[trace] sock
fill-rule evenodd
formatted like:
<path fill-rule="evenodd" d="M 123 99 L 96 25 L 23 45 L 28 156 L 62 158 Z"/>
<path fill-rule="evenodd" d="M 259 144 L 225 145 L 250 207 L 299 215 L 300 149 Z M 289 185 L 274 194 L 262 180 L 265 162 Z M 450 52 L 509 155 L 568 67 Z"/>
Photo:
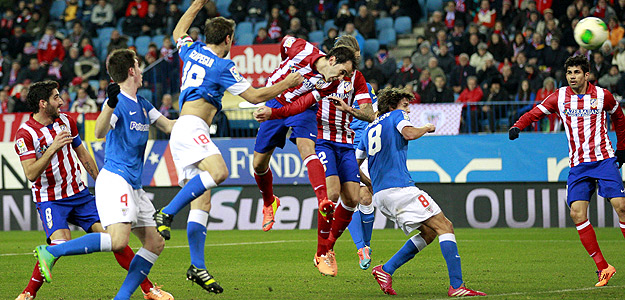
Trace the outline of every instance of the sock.
<path fill-rule="evenodd" d="M 336 241 L 342 234 L 349 224 L 351 220 L 353 214 L 356 208 L 348 207 L 341 201 L 339 200 L 337 207 L 335 210 L 334 217 L 331 228 L 330 235 L 328 238 L 328 249 L 332 249 Z"/>
<path fill-rule="evenodd" d="M 129 268 L 128 273 L 120 289 L 114 299 L 117 300 L 125 300 L 130 299 L 131 296 L 140 284 L 146 278 L 149 273 L 151 268 L 159 256 L 149 251 L 144 248 L 140 248 L 131 262 Z"/>
<path fill-rule="evenodd" d="M 32 273 L 31 278 L 27 286 L 23 291 L 22 293 L 24 293 L 29 292 L 35 298 L 36 294 L 43 284 L 44 282 L 44 278 L 41 273 L 39 269 L 39 263 L 37 262 L 34 268 Z M 66 241 L 64 240 L 53 240 L 50 244 L 51 246 L 60 244 Z"/>
<path fill-rule="evenodd" d="M 52 246 L 48 246 L 46 249 L 54 256 L 58 258 L 62 256 L 85 254 L 96 252 L 107 252 L 111 251 L 112 244 L 111 237 L 108 233 L 90 233 L 76 239 L 70 240 L 64 243 Z"/>
<path fill-rule="evenodd" d="M 359 208 L 360 217 L 362 221 L 362 237 L 365 245 L 370 246 L 372 234 L 374 219 L 375 221 L 374 208 L 371 203 L 370 205 L 360 205 Z"/>
<path fill-rule="evenodd" d="M 439 236 L 439 241 L 442 254 L 446 262 L 450 281 L 450 285 L 455 289 L 459 287 L 463 284 L 461 265 L 461 260 L 459 255 L 454 233 L 447 233 Z"/>
<path fill-rule="evenodd" d="M 589 220 L 576 224 L 576 227 L 582 244 L 590 256 L 594 261 L 599 271 L 608 267 L 608 264 L 604 258 L 598 244 L 595 232 Z"/>
<path fill-rule="evenodd" d="M 197 269 L 206 269 L 204 255 L 204 249 L 207 229 L 206 226 L 209 214 L 202 210 L 194 209 L 189 212 L 187 223 L 187 233 L 191 262 Z"/>
<path fill-rule="evenodd" d="M 273 179 L 272 172 L 269 167 L 263 174 L 254 173 L 254 177 L 261 193 L 263 198 L 264 206 L 269 206 L 273 203 L 274 199 L 273 188 Z"/>
<path fill-rule="evenodd" d="M 195 176 L 184 185 L 184 186 L 177 194 L 167 206 L 162 209 L 162 212 L 170 215 L 174 215 L 178 213 L 178 212 L 192 201 L 201 195 L 209 189 L 217 186 L 211 175 L 207 171 L 203 171 Z"/>
<path fill-rule="evenodd" d="M 350 234 L 354 243 L 355 244 L 357 249 L 360 249 L 365 247 L 365 243 L 363 239 L 363 228 L 361 219 L 361 215 L 357 210 L 352 216 L 352 218 L 347 228 L 348 228 Z"/>
<path fill-rule="evenodd" d="M 314 191 L 319 202 L 327 198 L 327 192 L 325 174 L 324 168 L 322 164 L 318 159 L 317 155 L 312 154 L 305 158 L 303 163 L 305 164 L 308 170 L 309 181 L 314 190 Z"/>
<path fill-rule="evenodd" d="M 406 242 L 394 256 L 382 266 L 383 270 L 391 275 L 400 267 L 407 262 L 413 258 L 416 254 L 424 249 L 428 245 L 419 233 L 406 241 Z"/>
<path fill-rule="evenodd" d="M 625 238 L 625 223 L 623 222 L 619 222 L 619 225 L 622 233 Z"/>
<path fill-rule="evenodd" d="M 130 264 L 135 255 L 132 249 L 128 245 L 120 252 L 114 252 L 115 257 L 120 266 L 124 268 L 125 270 L 129 270 Z M 144 293 L 148 293 L 154 286 L 147 277 L 141 284 L 141 289 Z"/>
<path fill-rule="evenodd" d="M 327 222 L 324 220 L 322 215 L 318 212 L 317 214 L 318 224 L 318 231 L 317 229 L 318 237 L 317 252 L 317 256 L 325 255 L 328 250 L 327 244 L 327 240 L 330 234 L 331 226 L 332 222 Z"/>

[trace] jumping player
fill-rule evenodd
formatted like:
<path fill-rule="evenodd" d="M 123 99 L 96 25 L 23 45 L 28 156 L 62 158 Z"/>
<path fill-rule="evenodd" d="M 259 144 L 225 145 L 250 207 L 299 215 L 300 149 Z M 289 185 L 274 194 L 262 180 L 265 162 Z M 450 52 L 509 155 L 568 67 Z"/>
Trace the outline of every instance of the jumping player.
<path fill-rule="evenodd" d="M 376 207 L 408 235 L 420 228 L 420 233 L 411 237 L 399 251 L 385 264 L 374 267 L 372 274 L 385 294 L 397 295 L 392 286 L 392 276 L 398 268 L 413 258 L 438 236 L 442 253 L 446 261 L 450 280 L 448 296 L 483 296 L 487 294 L 466 288 L 462 278 L 461 263 L 452 224 L 445 216 L 435 201 L 425 192 L 416 187 L 407 169 L 406 162 L 408 141 L 417 139 L 426 134 L 435 130 L 435 126 L 429 123 L 419 128 L 414 127 L 409 121 L 409 101 L 413 98 L 412 94 L 396 88 L 387 88 L 379 92 L 378 117 L 368 126 L 356 152 L 356 156 L 360 164 L 367 158 L 374 195 L 373 200 Z"/>
<path fill-rule="evenodd" d="M 518 138 L 520 131 L 534 122 L 555 112 L 562 121 L 568 138 L 570 170 L 567 182 L 567 203 L 570 208 L 570 215 L 576 226 L 582 244 L 596 264 L 598 281 L 594 286 L 605 286 L 616 271 L 604 258 L 598 244 L 594 229 L 588 219 L 587 212 L 591 195 L 595 193 L 596 186 L 599 186 L 598 194 L 611 203 L 619 217 L 620 229 L 625 237 L 625 191 L 619 169 L 625 161 L 625 117 L 619 104 L 608 90 L 595 86 L 588 81 L 590 67 L 587 59 L 583 56 L 572 56 L 565 61 L 566 78 L 569 86 L 560 88 L 531 110 L 523 115 L 509 130 L 509 140 Z M 617 149 L 615 153 L 608 137 L 606 124 L 607 114 L 610 114 L 617 136 Z"/>

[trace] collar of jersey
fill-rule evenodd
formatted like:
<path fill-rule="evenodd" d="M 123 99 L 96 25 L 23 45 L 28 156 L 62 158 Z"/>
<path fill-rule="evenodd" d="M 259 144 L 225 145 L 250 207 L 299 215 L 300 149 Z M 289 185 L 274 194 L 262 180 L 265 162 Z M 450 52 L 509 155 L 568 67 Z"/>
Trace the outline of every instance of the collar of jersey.
<path fill-rule="evenodd" d="M 126 97 L 127 98 L 134 101 L 134 102 L 138 103 L 138 102 L 137 98 L 134 98 L 130 96 L 122 90 L 120 90 L 120 93 Z"/>

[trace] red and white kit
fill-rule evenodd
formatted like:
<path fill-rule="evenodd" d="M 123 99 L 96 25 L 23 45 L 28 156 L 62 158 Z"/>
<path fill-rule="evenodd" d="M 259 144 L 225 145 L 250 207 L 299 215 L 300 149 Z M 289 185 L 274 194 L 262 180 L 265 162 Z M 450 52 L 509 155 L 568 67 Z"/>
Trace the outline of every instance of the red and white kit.
<path fill-rule="evenodd" d="M 81 174 L 77 159 L 72 152 L 72 143 L 66 145 L 53 156 L 51 163 L 32 185 L 33 199 L 36 202 L 43 202 L 67 198 L 83 190 L 85 186 L 81 179 Z M 72 138 L 79 135 L 75 120 L 65 114 L 60 114 L 59 118 L 55 119 L 51 125 L 44 126 L 31 117 L 28 121 L 22 124 L 19 128 L 16 134 L 15 151 L 19 156 L 21 161 L 36 158 L 38 160 L 52 143 L 56 135 L 64 131 L 70 132 Z"/>
<path fill-rule="evenodd" d="M 529 112 L 523 115 L 513 126 L 522 129 L 548 114 L 556 113 L 563 122 L 569 143 L 569 152 L 570 166 L 572 167 L 584 162 L 592 162 L 614 157 L 614 150 L 608 137 L 608 130 L 606 126 L 606 112 L 610 114 L 618 139 L 617 149 L 625 149 L 625 118 L 619 104 L 608 90 L 589 84 L 585 95 L 576 95 L 570 87 L 561 87 Z"/>

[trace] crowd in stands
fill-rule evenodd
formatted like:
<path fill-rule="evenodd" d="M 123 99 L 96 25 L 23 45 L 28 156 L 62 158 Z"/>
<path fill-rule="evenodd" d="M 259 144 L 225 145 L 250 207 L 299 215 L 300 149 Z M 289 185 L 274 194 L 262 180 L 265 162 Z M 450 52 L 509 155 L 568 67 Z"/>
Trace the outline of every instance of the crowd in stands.
<path fill-rule="evenodd" d="M 253 25 L 251 32 L 235 33 L 237 44 L 258 44 L 277 43 L 285 34 L 316 41 L 322 50 L 329 51 L 336 36 L 346 34 L 355 36 L 364 51 L 360 70 L 376 90 L 386 86 L 403 87 L 415 94 L 415 103 L 466 103 L 463 124 L 473 123 L 472 131 L 495 130 L 527 110 L 566 83 L 563 67 L 564 60 L 572 55 L 585 55 L 591 62 L 590 82 L 609 89 L 619 98 L 625 94 L 625 30 L 621 25 L 625 19 L 625 0 L 464 0 L 440 1 L 440 7 L 423 6 L 425 2 L 414 0 L 341 0 L 272 0 L 218 0 L 209 2 L 194 21 L 190 33 L 192 38 L 201 39 L 205 20 L 220 15 Z M 59 81 L 66 111 L 95 112 L 101 107 L 108 78 L 105 66 L 106 55 L 115 49 L 131 47 L 136 50 L 144 67 L 160 59 L 169 65 L 165 75 L 146 79 L 145 86 L 153 91 L 159 83 L 158 96 L 151 100 L 164 112 L 173 113 L 171 103 L 176 101 L 179 66 L 171 33 L 190 0 L 74 0 L 62 1 L 22 0 L 9 7 L 3 7 L 0 22 L 0 112 L 25 112 L 24 97 L 31 83 L 45 79 Z M 574 42 L 573 29 L 579 20 L 588 16 L 600 17 L 608 24 L 610 34 L 607 42 L 597 51 L 582 49 Z M 416 39 L 417 43 L 411 54 L 394 57 L 397 44 L 386 40 L 377 23 L 383 19 L 399 20 L 408 18 L 412 26 L 408 32 L 397 31 L 399 37 Z M 363 46 L 373 40 L 380 43 L 374 52 L 366 53 Z M 559 126 L 554 118 L 542 125 L 544 130 L 557 130 Z M 512 107 L 496 103 L 518 102 L 523 104 Z M 412 32 L 424 32 L 417 36 Z M 244 37 L 251 34 L 247 42 Z"/>

